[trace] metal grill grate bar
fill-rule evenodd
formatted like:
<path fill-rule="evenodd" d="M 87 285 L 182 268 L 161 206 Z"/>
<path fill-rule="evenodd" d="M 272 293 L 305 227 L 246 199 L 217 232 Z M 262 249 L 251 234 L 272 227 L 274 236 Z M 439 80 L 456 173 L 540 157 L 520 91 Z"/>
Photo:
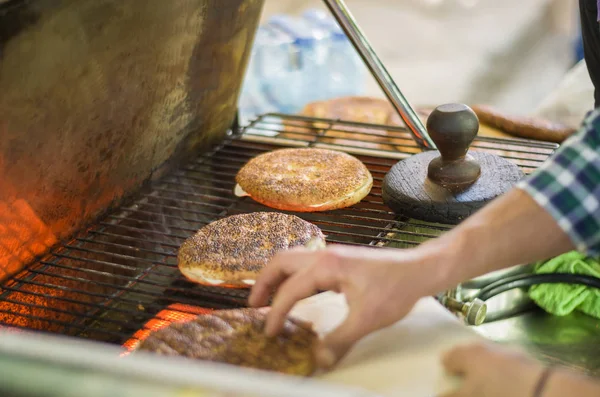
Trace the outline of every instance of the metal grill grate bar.
<path fill-rule="evenodd" d="M 25 314 L 20 314 L 23 318 L 27 319 L 55 325 L 62 327 L 66 329 L 74 329 L 82 331 L 88 329 L 86 330 L 90 330 L 90 328 L 73 323 L 66 322 L 49 318 L 46 318 L 33 315 Z M 126 338 L 128 335 L 128 333 L 119 333 L 111 330 L 103 329 L 102 330 L 98 329 L 91 328 L 91 330 L 101 332 L 108 335 L 115 336 L 119 338 Z M 10 315 L 13 313 L 0 309 L 0 313 Z M 12 325 L 1 322 L 0 323 L 6 326 L 10 326 Z"/>
<path fill-rule="evenodd" d="M 109 233 L 102 231 L 90 230 L 88 234 L 93 235 L 104 236 L 114 238 L 142 243 L 148 243 L 156 246 L 160 245 L 170 247 L 174 249 L 178 249 L 179 245 L 157 240 L 142 239 L 130 236 L 125 235 L 121 235 L 113 233 Z M 76 239 L 79 240 L 80 238 Z"/>
<path fill-rule="evenodd" d="M 153 317 L 154 313 L 164 309 L 164 304 L 179 303 L 194 305 L 198 303 L 196 299 L 188 297 L 165 297 L 158 293 L 150 293 L 144 294 L 153 300 L 144 304 L 144 311 L 134 310 L 127 310 L 117 306 L 108 307 L 105 305 L 46 294 L 31 292 L 30 295 L 41 297 L 51 300 L 66 302 L 97 309 L 107 310 L 138 317 L 140 316 L 148 319 Z M 60 285 L 48 283 L 37 283 L 33 281 L 24 281 L 25 284 L 37 286 L 46 287 L 50 290 L 60 290 L 96 298 L 100 298 L 109 300 L 122 306 L 127 305 L 133 305 L 130 307 L 137 307 L 145 302 L 140 300 L 130 299 L 116 296 L 99 294 L 80 289 L 72 288 L 66 288 Z M 244 303 L 241 298 L 236 299 L 229 296 L 225 296 L 221 294 L 216 294 L 212 297 L 216 300 L 212 306 L 223 307 L 229 307 L 233 304 L 239 305 Z M 88 279 L 63 276 L 40 271 L 34 271 L 38 274 L 50 274 L 55 281 L 68 280 L 94 284 L 95 285 L 106 285 L 106 283 L 101 283 Z M 26 302 L 8 299 L 4 301 L 25 307 L 35 307 L 42 308 L 46 311 L 54 311 L 58 313 L 71 313 L 54 307 L 42 306 Z M 111 288 L 121 292 L 133 292 L 127 288 L 110 285 Z M 21 290 L 11 287 L 5 287 L 9 291 L 19 292 Z M 116 324 L 123 325 L 121 322 L 104 319 L 103 321 L 113 322 Z M 158 299 L 161 303 L 151 303 Z M 78 317 L 86 317 L 79 313 Z M 94 315 L 89 318 L 96 319 Z M 201 297 L 205 297 L 205 292 Z"/>
<path fill-rule="evenodd" d="M 211 204 L 204 203 L 196 201 L 182 199 L 178 199 L 169 197 L 154 195 L 145 195 L 146 198 L 151 199 L 158 199 L 166 201 L 174 201 L 182 204 L 189 205 L 194 205 L 209 206 L 213 208 L 224 210 L 228 210 L 228 207 Z M 367 208 L 362 206 L 365 204 L 375 204 L 383 207 L 383 204 L 380 202 L 374 202 L 364 201 L 356 206 L 352 207 L 352 212 L 369 212 L 378 214 L 387 215 L 393 216 L 394 214 L 389 211 L 373 208 Z M 189 212 L 187 209 L 179 208 L 180 211 L 185 212 Z"/>
<path fill-rule="evenodd" d="M 71 303 L 95 309 L 107 310 L 108 308 L 104 305 L 88 302 L 83 302 L 78 300 L 62 297 L 54 296 L 47 294 L 43 294 L 35 292 L 30 292 L 29 295 L 36 297 L 44 298 L 48 300 L 54 300 L 66 303 Z M 48 307 L 11 299 L 6 299 L 3 301 L 24 307 L 39 308 L 43 308 L 44 310 L 59 313 L 68 312 L 55 307 Z M 135 314 L 140 315 L 148 318 L 152 318 L 152 314 L 145 312 L 138 312 L 130 310 L 126 310 L 116 306 L 109 309 L 112 311 L 128 315 Z M 92 319 L 96 319 L 96 315 L 83 314 L 79 314 L 80 317 L 84 317 Z M 73 292 L 90 295 L 91 296 L 99 296 L 88 292 L 73 290 Z M 5 287 L 7 291 L 19 292 L 19 289 L 10 287 Z M 62 289 L 57 286 L 50 284 L 43 285 L 49 287 L 56 289 Z M 153 306 L 149 306 L 149 308 L 156 308 L 159 306 L 155 305 Z M 36 285 L 35 283 L 29 282 L 25 282 L 29 284 Z M 110 296 L 100 296 L 104 298 L 110 298 Z M 132 301 L 131 304 L 137 304 L 137 302 Z M 117 320 L 115 324 L 121 324 Z M 128 303 L 122 300 L 120 302 Z"/>
<path fill-rule="evenodd" d="M 346 228 L 355 228 L 360 229 L 362 228 L 372 230 L 381 231 L 381 227 L 369 226 L 343 222 L 332 222 L 313 220 L 312 222 L 318 226 L 323 225 L 336 226 Z M 137 223 L 141 223 L 149 225 L 164 226 L 168 228 L 172 228 L 189 232 L 189 235 L 185 237 L 171 234 L 170 236 L 176 236 L 179 238 L 186 238 L 190 236 L 198 230 L 197 228 L 183 227 L 163 224 L 158 222 L 144 221 L 140 221 L 136 220 Z M 320 227 L 325 234 L 334 235 L 352 236 L 359 238 L 372 238 L 372 236 L 364 234 L 339 231 L 322 227 Z M 131 220 L 131 218 L 109 215 L 108 218 L 112 219 L 127 220 Z M 387 239 L 382 237 L 377 239 L 383 241 L 396 241 L 401 242 L 401 240 L 393 239 Z M 199 222 L 202 224 L 208 224 L 205 222 Z M 239 213 L 243 213 L 243 211 L 236 211 Z M 388 231 L 393 232 L 393 228 Z M 131 212 L 137 212 L 136 210 Z"/>
<path fill-rule="evenodd" d="M 176 299 L 168 297 L 163 297 L 158 291 L 154 292 L 150 292 L 142 290 L 132 290 L 131 287 L 123 287 L 109 283 L 95 281 L 91 278 L 75 277 L 60 275 L 51 272 L 38 270 L 31 270 L 32 273 L 50 276 L 50 278 L 74 281 L 108 287 L 119 292 L 136 292 L 137 295 L 154 299 L 160 298 L 170 303 L 186 303 L 192 305 L 198 303 L 193 299 L 182 297 Z M 123 303 L 140 304 L 141 300 L 135 300 L 119 297 L 114 297 L 111 295 L 93 294 L 83 290 L 69 289 L 70 292 L 75 292 L 92 296 L 104 298 L 109 298 Z M 145 280 L 122 276 L 115 277 L 115 278 L 133 283 L 146 284 L 147 286 L 163 288 L 164 290 L 164 285 L 160 283 L 150 282 Z M 99 274 L 89 269 L 81 269 L 53 264 L 53 268 L 75 270 L 90 275 L 97 275 Z M 194 295 L 194 290 L 190 288 L 169 288 L 170 292 L 179 293 L 189 296 Z M 149 303 L 148 308 L 160 309 L 162 307 Z M 42 286 L 51 286 L 58 289 L 61 286 L 49 284 L 36 284 Z M 219 294 L 212 298 L 222 300 L 223 295 Z M 207 293 L 204 291 L 200 294 L 195 294 L 206 298 Z M 234 300 L 235 303 L 240 303 L 239 300 Z M 37 285 L 33 282 L 25 282 L 32 284 Z"/>

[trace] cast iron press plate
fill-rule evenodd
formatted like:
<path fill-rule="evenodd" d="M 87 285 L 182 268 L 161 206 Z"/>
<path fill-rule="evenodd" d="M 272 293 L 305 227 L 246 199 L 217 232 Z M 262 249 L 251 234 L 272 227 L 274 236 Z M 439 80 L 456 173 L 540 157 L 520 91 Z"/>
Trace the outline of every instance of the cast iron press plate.
<path fill-rule="evenodd" d="M 382 188 L 383 201 L 395 212 L 410 218 L 430 222 L 455 225 L 481 208 L 490 201 L 511 189 L 525 174 L 514 164 L 500 157 L 485 152 L 468 152 L 481 165 L 481 175 L 477 181 L 464 191 L 454 193 L 430 181 L 427 177 L 427 168 L 430 161 L 440 154 L 436 151 L 431 151 L 412 156 L 396 164 L 385 177 Z"/>
<path fill-rule="evenodd" d="M 479 121 L 472 109 L 462 104 L 447 104 L 437 107 L 429 116 L 427 122 L 427 130 L 439 150 L 416 154 L 396 164 L 385 177 L 382 188 L 382 196 L 385 203 L 397 213 L 416 220 L 454 225 L 471 215 L 492 200 L 510 190 L 524 175 L 517 165 L 496 155 L 468 150 L 479 129 Z"/>

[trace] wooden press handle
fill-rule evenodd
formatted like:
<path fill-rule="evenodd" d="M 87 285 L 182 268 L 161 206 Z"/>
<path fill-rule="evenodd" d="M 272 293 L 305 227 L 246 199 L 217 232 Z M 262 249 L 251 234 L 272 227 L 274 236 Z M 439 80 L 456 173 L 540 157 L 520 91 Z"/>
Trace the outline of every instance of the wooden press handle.
<path fill-rule="evenodd" d="M 430 162 L 428 168 L 428 178 L 435 183 L 444 187 L 452 189 L 460 189 L 468 187 L 476 181 L 482 172 L 480 166 L 468 153 L 469 148 L 479 130 L 479 121 L 474 111 L 465 104 L 446 104 L 437 107 L 429 116 L 426 123 L 428 132 L 441 155 Z"/>

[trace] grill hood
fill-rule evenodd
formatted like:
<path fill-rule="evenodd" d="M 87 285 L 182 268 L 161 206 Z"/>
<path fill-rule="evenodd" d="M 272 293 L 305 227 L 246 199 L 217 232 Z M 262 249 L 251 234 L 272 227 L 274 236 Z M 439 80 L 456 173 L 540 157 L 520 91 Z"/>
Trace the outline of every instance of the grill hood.
<path fill-rule="evenodd" d="M 0 280 L 12 273 L 55 242 L 69 235 L 118 202 L 172 161 L 177 162 L 222 140 L 235 121 L 237 100 L 264 0 L 1 0 L 0 9 L 0 225 L 17 225 L 4 231 L 0 245 Z"/>

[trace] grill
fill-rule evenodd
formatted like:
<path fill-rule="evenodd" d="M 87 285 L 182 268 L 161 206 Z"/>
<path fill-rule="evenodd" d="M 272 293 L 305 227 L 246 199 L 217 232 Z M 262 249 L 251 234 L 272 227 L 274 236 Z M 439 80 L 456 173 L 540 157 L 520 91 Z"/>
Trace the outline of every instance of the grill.
<path fill-rule="evenodd" d="M 354 154 L 368 166 L 375 181 L 371 193 L 359 204 L 347 209 L 315 214 L 300 213 L 296 215 L 319 226 L 327 236 L 328 242 L 366 246 L 381 246 L 410 247 L 450 229 L 447 225 L 429 224 L 398 217 L 382 203 L 381 184 L 386 173 L 398 160 L 420 151 L 405 128 L 378 126 L 332 120 L 270 114 L 258 118 L 245 128 L 236 130 L 217 147 L 144 188 L 118 209 L 105 215 L 98 221 L 6 281 L 0 288 L 0 325 L 70 335 L 121 345 L 168 307 L 175 305 L 183 312 L 195 312 L 189 306 L 216 309 L 245 306 L 248 290 L 200 286 L 186 281 L 177 269 L 176 253 L 180 244 L 204 225 L 226 216 L 255 211 L 273 211 L 247 198 L 234 197 L 235 175 L 240 167 L 253 156 L 276 148 L 309 146 L 337 149 Z M 501 155 L 515 162 L 528 174 L 556 150 L 557 145 L 531 141 L 480 137 L 472 144 L 472 150 L 479 150 Z"/>

